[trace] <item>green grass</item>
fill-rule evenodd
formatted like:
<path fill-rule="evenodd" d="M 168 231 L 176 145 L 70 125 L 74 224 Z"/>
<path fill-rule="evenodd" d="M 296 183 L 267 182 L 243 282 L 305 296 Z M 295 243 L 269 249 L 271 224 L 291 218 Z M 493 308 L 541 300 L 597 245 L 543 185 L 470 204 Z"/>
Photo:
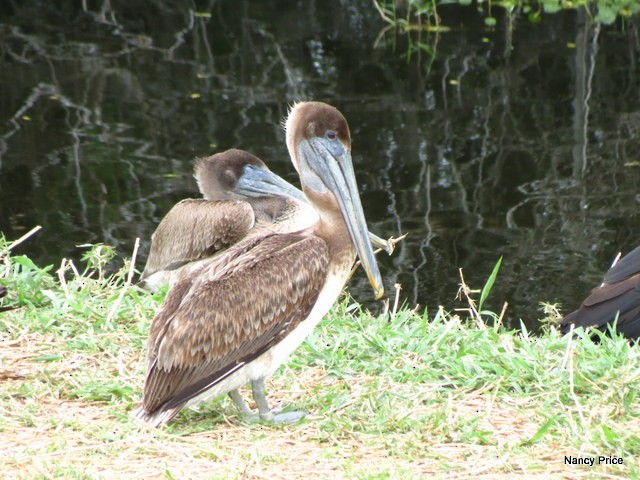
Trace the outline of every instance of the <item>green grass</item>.
<path fill-rule="evenodd" d="M 164 296 L 142 291 L 132 284 L 128 263 L 112 277 L 103 272 L 111 251 L 102 246 L 89 249 L 84 270 L 65 263 L 63 268 L 40 269 L 27 258 L 9 255 L 7 243 L 0 245 L 0 284 L 7 286 L 10 295 L 1 302 L 21 307 L 0 314 L 0 471 L 8 478 L 305 478 L 312 476 L 323 478 L 512 478 L 516 475 L 549 478 L 639 478 L 636 460 L 640 451 L 640 351 L 621 338 L 602 337 L 600 343 L 563 337 L 551 326 L 539 337 L 502 328 L 497 315 L 470 304 L 468 320 L 439 309 L 422 313 L 403 308 L 374 318 L 346 297 L 267 384 L 272 405 L 306 410 L 312 413 L 298 425 L 280 426 L 244 423 L 230 401 L 224 398 L 203 406 L 199 411 L 185 410 L 165 429 L 151 429 L 130 421 L 128 414 L 140 399 L 144 374 L 144 348 L 148 327 Z M 564 466 L 564 455 L 585 456 L 611 455 L 624 458 L 624 465 Z M 482 295 L 484 300 L 496 278 L 497 267 Z M 485 326 L 483 319 L 493 320 L 496 326 Z"/>

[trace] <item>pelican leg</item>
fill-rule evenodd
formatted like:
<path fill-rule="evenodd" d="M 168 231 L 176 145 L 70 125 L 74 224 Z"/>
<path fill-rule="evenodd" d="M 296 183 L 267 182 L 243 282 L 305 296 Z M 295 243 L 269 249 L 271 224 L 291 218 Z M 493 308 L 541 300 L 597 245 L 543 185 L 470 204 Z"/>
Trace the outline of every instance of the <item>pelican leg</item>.
<path fill-rule="evenodd" d="M 266 421 L 273 421 L 275 415 L 272 413 L 267 401 L 265 392 L 264 379 L 252 380 L 252 388 L 253 396 L 258 408 L 260 419 Z"/>
<path fill-rule="evenodd" d="M 228 394 L 229 396 L 240 411 L 242 415 L 249 417 L 254 414 L 253 413 L 246 404 L 240 392 L 236 389 L 229 392 Z"/>
<path fill-rule="evenodd" d="M 307 412 L 298 412 L 298 411 L 279 413 L 275 414 L 269 407 L 265 392 L 264 379 L 252 380 L 252 385 L 253 397 L 258 407 L 260 420 L 276 423 L 295 423 L 305 416 Z"/>

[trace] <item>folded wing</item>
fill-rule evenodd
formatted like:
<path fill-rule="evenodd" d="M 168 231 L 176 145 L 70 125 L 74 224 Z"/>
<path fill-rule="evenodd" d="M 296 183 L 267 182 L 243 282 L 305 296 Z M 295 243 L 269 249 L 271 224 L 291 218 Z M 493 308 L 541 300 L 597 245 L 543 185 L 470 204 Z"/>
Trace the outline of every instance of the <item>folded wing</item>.
<path fill-rule="evenodd" d="M 327 247 L 322 239 L 295 234 L 285 234 L 247 240 L 224 254 L 225 262 L 213 261 L 194 274 L 175 284 L 168 294 L 161 310 L 152 323 L 148 347 L 148 372 L 145 382 L 143 408 L 149 415 L 159 411 L 178 410 L 187 401 L 214 386 L 245 365 L 255 360 L 285 337 L 305 319 L 313 307 L 326 278 L 329 257 Z"/>

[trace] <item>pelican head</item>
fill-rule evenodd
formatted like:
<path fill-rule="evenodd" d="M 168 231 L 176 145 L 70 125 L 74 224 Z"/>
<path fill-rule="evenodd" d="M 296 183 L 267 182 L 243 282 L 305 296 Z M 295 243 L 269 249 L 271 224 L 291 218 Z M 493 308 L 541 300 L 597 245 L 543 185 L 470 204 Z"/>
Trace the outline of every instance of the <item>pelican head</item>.
<path fill-rule="evenodd" d="M 301 102 L 293 106 L 285 123 L 286 141 L 290 156 L 295 167 L 299 174 L 303 191 L 325 222 L 332 224 L 331 214 L 337 210 L 340 211 L 363 267 L 374 290 L 376 298 L 381 298 L 384 293 L 380 272 L 369 240 L 366 222 L 360 199 L 351 157 L 351 140 L 349 128 L 345 118 L 335 107 L 319 102 Z"/>
<path fill-rule="evenodd" d="M 242 200 L 248 197 L 279 196 L 290 197 L 303 202 L 307 201 L 300 191 L 270 171 L 260 159 L 245 151 L 236 149 L 231 149 L 208 157 L 195 159 L 194 176 L 199 188 L 205 199 L 213 201 L 222 200 Z"/>

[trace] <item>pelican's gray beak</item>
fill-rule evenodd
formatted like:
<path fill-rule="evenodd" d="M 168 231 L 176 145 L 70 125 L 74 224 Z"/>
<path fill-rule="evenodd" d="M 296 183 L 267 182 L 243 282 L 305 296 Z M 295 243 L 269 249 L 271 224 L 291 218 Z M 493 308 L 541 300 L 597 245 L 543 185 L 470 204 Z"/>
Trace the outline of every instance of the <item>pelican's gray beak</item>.
<path fill-rule="evenodd" d="M 274 173 L 267 169 L 258 167 L 254 165 L 245 165 L 242 176 L 238 180 L 236 191 L 239 194 L 248 197 L 271 196 L 279 196 L 290 197 L 307 204 L 307 200 L 302 191 L 298 189 Z"/>
<path fill-rule="evenodd" d="M 301 169 L 301 176 L 310 187 L 322 191 L 324 187 L 333 193 L 341 210 L 362 265 L 374 290 L 376 300 L 384 296 L 384 288 L 371 243 L 352 164 L 351 154 L 337 138 L 326 138 L 314 137 L 310 139 L 302 140 L 298 145 L 300 161 L 306 163 L 310 171 L 309 175 L 305 175 L 306 168 Z"/>

